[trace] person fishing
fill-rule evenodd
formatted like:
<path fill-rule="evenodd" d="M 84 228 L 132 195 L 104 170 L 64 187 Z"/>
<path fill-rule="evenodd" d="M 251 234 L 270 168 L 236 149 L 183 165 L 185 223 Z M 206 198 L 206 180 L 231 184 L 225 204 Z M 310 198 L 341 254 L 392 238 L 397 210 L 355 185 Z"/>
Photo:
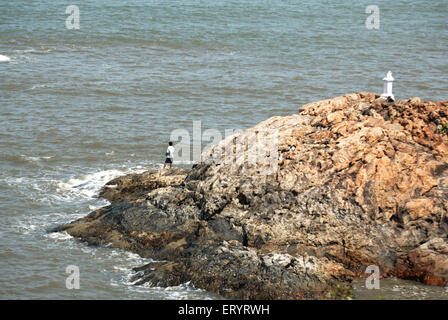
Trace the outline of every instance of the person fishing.
<path fill-rule="evenodd" d="M 170 140 L 166 153 L 166 159 L 163 168 L 164 170 L 165 168 L 168 163 L 170 164 L 170 168 L 172 168 L 173 160 L 174 156 L 174 152 L 175 150 L 173 146 L 173 144 Z"/>

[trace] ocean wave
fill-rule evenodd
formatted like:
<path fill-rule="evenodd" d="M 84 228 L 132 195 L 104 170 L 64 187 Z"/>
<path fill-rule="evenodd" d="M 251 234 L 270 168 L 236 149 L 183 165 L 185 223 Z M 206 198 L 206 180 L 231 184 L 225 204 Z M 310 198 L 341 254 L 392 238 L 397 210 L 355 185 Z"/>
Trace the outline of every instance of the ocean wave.
<path fill-rule="evenodd" d="M 52 159 L 54 156 L 32 156 L 23 154 L 17 155 L 19 154 L 3 154 L 0 158 L 9 161 L 14 162 L 31 164 L 35 164 L 41 161 L 46 160 Z"/>
<path fill-rule="evenodd" d="M 32 90 L 44 88 L 53 88 L 56 86 L 49 84 L 36 84 L 38 85 L 34 85 L 28 90 Z"/>
<path fill-rule="evenodd" d="M 21 233 L 26 235 L 35 232 L 37 229 L 38 231 L 38 226 L 36 224 L 28 223 L 18 220 L 16 226 L 17 228 Z"/>
<path fill-rule="evenodd" d="M 11 58 L 7 56 L 1 55 L 0 56 L 0 62 L 7 62 L 11 60 Z"/>
<path fill-rule="evenodd" d="M 19 156 L 26 161 L 35 162 L 41 161 L 43 160 L 47 160 L 53 158 L 53 156 L 31 156 L 23 155 L 23 154 Z"/>
<path fill-rule="evenodd" d="M 103 170 L 91 173 L 73 176 L 65 179 L 61 178 L 42 175 L 34 177 L 26 176 L 20 176 L 20 171 L 14 176 L 7 176 L 3 175 L 0 180 L 8 186 L 10 190 L 20 195 L 24 196 L 27 201 L 52 205 L 58 205 L 64 203 L 78 201 L 82 201 L 82 207 L 90 212 L 109 204 L 107 200 L 98 198 L 98 194 L 101 188 L 109 181 L 119 176 L 134 173 L 141 173 L 149 169 L 145 166 L 139 165 L 128 168 L 124 166 L 120 168 Z M 15 155 L 6 158 L 15 162 L 29 163 L 38 168 L 41 161 L 48 161 L 54 157 L 50 156 L 41 156 Z"/>
<path fill-rule="evenodd" d="M 125 173 L 120 170 L 112 169 L 110 170 L 105 170 L 94 173 L 83 175 L 79 177 L 75 177 L 70 179 L 66 182 L 61 182 L 57 185 L 59 187 L 57 191 L 62 192 L 69 192 L 82 197 L 89 198 L 94 198 L 97 194 L 101 187 L 111 180 Z"/>
<path fill-rule="evenodd" d="M 17 54 L 38 54 L 40 55 L 52 52 L 55 50 L 52 48 L 42 46 L 39 48 L 20 49 L 13 51 Z"/>
<path fill-rule="evenodd" d="M 141 166 L 138 166 L 133 168 L 124 170 L 116 169 L 103 170 L 98 172 L 87 174 L 77 177 L 71 177 L 68 181 L 64 182 L 59 182 L 57 191 L 61 193 L 69 192 L 69 193 L 85 198 L 96 198 L 99 191 L 106 183 L 115 178 L 119 176 L 131 173 L 140 173 L 145 171 L 146 169 Z"/>

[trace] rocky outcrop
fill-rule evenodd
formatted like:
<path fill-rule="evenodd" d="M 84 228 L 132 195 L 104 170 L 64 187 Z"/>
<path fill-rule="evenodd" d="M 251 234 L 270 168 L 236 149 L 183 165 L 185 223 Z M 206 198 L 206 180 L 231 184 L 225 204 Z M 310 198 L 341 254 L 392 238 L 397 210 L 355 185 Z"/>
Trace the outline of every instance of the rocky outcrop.
<path fill-rule="evenodd" d="M 150 282 L 154 285 L 168 286 L 190 281 L 195 286 L 232 298 L 255 299 L 290 299 L 323 297 L 335 286 L 349 283 L 355 277 L 364 277 L 367 265 L 378 265 L 382 277 L 395 276 L 423 281 L 428 284 L 446 285 L 448 277 L 447 241 L 448 139 L 447 132 L 448 102 L 423 102 L 416 98 L 390 103 L 371 93 L 355 93 L 302 106 L 297 114 L 285 117 L 274 117 L 222 141 L 201 156 L 201 162 L 188 171 L 149 171 L 141 175 L 132 175 L 112 180 L 100 193 L 113 203 L 72 223 L 56 228 L 94 244 L 109 243 L 161 261 L 138 268 L 137 283 Z M 250 157 L 263 149 L 276 150 L 264 156 L 275 162 L 275 171 L 265 172 L 266 163 L 252 163 Z M 278 139 L 261 142 L 252 138 L 262 131 L 275 132 Z M 225 150 L 244 150 L 235 153 L 231 161 L 224 161 Z"/>
<path fill-rule="evenodd" d="M 150 170 L 140 174 L 130 174 L 116 178 L 108 182 L 100 191 L 99 196 L 108 200 L 113 203 L 124 202 L 122 201 L 133 202 L 141 200 L 145 198 L 146 194 L 150 191 L 158 188 L 181 184 L 187 175 L 187 171 L 179 168 L 175 168 L 173 169 L 164 171 L 154 170 Z"/>
<path fill-rule="evenodd" d="M 448 286 L 448 244 L 446 239 L 434 238 L 423 244 L 417 248 L 412 250 L 407 255 L 401 256 L 397 264 L 396 271 L 397 276 L 408 279 L 412 279 L 420 281 L 430 285 L 444 286 Z"/>

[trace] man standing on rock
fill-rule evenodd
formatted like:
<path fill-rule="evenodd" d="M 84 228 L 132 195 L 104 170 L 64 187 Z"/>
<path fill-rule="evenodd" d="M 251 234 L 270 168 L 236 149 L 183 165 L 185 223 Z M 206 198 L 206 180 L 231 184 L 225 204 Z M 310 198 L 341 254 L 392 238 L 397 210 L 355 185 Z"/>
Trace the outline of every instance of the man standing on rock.
<path fill-rule="evenodd" d="M 175 150 L 173 146 L 173 144 L 170 140 L 166 153 L 166 159 L 163 168 L 164 170 L 168 162 L 170 164 L 170 168 L 172 168 L 174 153 Z"/>

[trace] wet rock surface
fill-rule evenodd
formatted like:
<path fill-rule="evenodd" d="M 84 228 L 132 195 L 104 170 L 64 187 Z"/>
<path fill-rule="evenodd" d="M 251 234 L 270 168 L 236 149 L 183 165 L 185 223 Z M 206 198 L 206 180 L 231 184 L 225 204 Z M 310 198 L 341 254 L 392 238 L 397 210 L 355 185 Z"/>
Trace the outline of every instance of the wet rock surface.
<path fill-rule="evenodd" d="M 448 141 L 447 130 L 448 102 L 423 102 L 418 98 L 389 103 L 373 93 L 355 93 L 302 106 L 296 115 L 271 118 L 239 134 L 225 139 L 201 156 L 201 162 L 189 170 L 174 169 L 161 171 L 151 170 L 142 174 L 130 175 L 114 179 L 103 188 L 100 194 L 113 203 L 73 222 L 59 227 L 55 231 L 65 231 L 92 244 L 111 244 L 161 261 L 137 268 L 136 284 L 148 282 L 158 286 L 173 286 L 189 281 L 193 285 L 231 298 L 254 299 L 292 299 L 325 297 L 336 285 L 347 284 L 355 277 L 366 277 L 365 270 L 368 265 L 378 265 L 382 277 L 392 276 L 418 280 L 431 285 L 446 285 L 448 277 L 447 241 Z M 243 146 L 244 153 L 236 153 L 233 162 L 222 161 L 220 150 L 238 149 L 238 143 L 260 131 L 274 131 L 279 135 L 276 141 L 275 172 L 263 174 L 263 164 L 248 163 L 247 156 L 264 147 L 255 142 Z"/>

